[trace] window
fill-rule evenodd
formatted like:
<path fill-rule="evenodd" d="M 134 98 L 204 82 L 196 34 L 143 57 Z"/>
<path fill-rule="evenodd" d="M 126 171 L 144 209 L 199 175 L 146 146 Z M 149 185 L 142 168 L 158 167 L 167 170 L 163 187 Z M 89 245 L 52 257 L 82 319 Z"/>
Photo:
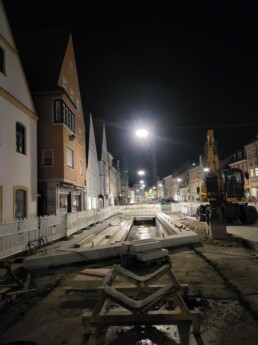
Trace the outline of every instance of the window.
<path fill-rule="evenodd" d="M 64 124 L 73 132 L 75 132 L 75 116 L 68 106 L 61 100 L 55 100 L 54 103 L 54 123 L 60 123 Z"/>
<path fill-rule="evenodd" d="M 5 52 L 1 46 L 0 47 L 0 73 L 1 71 L 4 75 L 5 73 Z"/>
<path fill-rule="evenodd" d="M 62 102 L 60 100 L 56 100 L 55 103 L 55 117 L 54 122 L 56 123 L 60 123 L 64 122 L 62 120 Z"/>
<path fill-rule="evenodd" d="M 17 152 L 25 154 L 25 128 L 22 124 L 18 123 L 16 123 L 16 150 Z"/>
<path fill-rule="evenodd" d="M 79 141 L 79 143 L 82 147 L 82 132 L 80 128 L 78 131 Z"/>
<path fill-rule="evenodd" d="M 66 149 L 67 155 L 66 154 L 67 158 L 67 166 L 71 168 L 74 168 L 74 153 L 72 149 L 68 147 L 67 146 L 67 151 Z"/>
<path fill-rule="evenodd" d="M 73 195 L 72 206 L 72 210 L 73 212 L 77 212 L 81 211 L 81 198 L 79 194 L 75 194 Z"/>
<path fill-rule="evenodd" d="M 80 160 L 80 176 L 83 176 L 83 162 L 84 161 Z"/>
<path fill-rule="evenodd" d="M 59 208 L 63 213 L 67 213 L 68 201 L 68 194 L 61 194 L 60 192 L 59 197 Z"/>
<path fill-rule="evenodd" d="M 15 218 L 18 219 L 22 219 L 26 218 L 26 204 L 27 190 L 23 188 L 15 188 Z"/>
<path fill-rule="evenodd" d="M 252 169 L 250 169 L 250 173 L 251 177 L 254 177 L 254 170 Z"/>
<path fill-rule="evenodd" d="M 80 103 L 78 99 L 76 99 L 76 105 L 78 112 L 80 109 Z"/>
<path fill-rule="evenodd" d="M 257 178 L 258 174 L 258 168 L 255 168 L 255 175 Z"/>
<path fill-rule="evenodd" d="M 70 97 L 73 102 L 74 99 L 74 93 L 72 89 L 70 89 Z"/>
<path fill-rule="evenodd" d="M 53 166 L 53 150 L 43 150 L 42 153 L 42 165 L 45 166 Z"/>
<path fill-rule="evenodd" d="M 73 64 L 71 60 L 70 63 L 70 73 L 73 74 Z"/>
<path fill-rule="evenodd" d="M 66 91 L 67 89 L 67 82 L 63 77 L 63 87 Z"/>

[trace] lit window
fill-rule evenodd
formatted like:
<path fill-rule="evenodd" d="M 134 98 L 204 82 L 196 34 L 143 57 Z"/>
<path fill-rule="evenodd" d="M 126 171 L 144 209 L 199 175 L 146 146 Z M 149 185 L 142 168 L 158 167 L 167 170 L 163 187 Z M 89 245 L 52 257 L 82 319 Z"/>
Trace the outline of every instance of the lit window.
<path fill-rule="evenodd" d="M 72 206 L 72 211 L 76 212 L 77 210 L 77 212 L 81 210 L 81 200 L 80 195 L 76 194 L 73 195 Z"/>
<path fill-rule="evenodd" d="M 17 152 L 25 154 L 25 128 L 22 124 L 18 123 L 16 123 L 16 150 Z"/>
<path fill-rule="evenodd" d="M 66 152 L 67 154 L 67 166 L 71 168 L 74 168 L 74 153 L 72 149 L 68 147 L 67 148 Z"/>
<path fill-rule="evenodd" d="M 21 219 L 26 218 L 26 189 L 15 189 L 15 218 L 17 219 Z"/>
<path fill-rule="evenodd" d="M 45 166 L 53 166 L 53 150 L 43 150 L 42 153 L 42 165 Z"/>
<path fill-rule="evenodd" d="M 66 194 L 61 194 L 60 192 L 59 197 L 59 208 L 62 209 L 66 210 L 67 212 L 68 199 L 68 195 Z"/>
<path fill-rule="evenodd" d="M 253 177 L 254 177 L 254 170 L 252 169 L 250 169 L 250 176 Z"/>
<path fill-rule="evenodd" d="M 1 46 L 0 47 L 0 73 L 1 71 L 4 75 L 5 73 L 5 52 Z"/>
<path fill-rule="evenodd" d="M 255 168 L 255 176 L 258 176 L 258 168 Z"/>

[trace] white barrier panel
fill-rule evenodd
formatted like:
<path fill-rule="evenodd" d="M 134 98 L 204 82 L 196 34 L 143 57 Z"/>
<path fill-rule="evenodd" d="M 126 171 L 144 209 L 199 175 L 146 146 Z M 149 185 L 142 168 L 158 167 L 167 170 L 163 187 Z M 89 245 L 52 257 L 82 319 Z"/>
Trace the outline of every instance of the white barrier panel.
<path fill-rule="evenodd" d="M 42 238 L 44 242 L 51 242 L 57 239 L 61 238 L 65 236 L 65 231 L 66 225 L 65 220 L 65 216 L 51 216 L 49 217 L 37 218 L 33 219 L 25 220 L 27 219 L 12 222 L 7 224 L 0 224 L 0 259 L 2 259 L 22 252 L 29 249 L 29 243 L 35 241 L 35 245 L 37 245 L 37 241 Z"/>

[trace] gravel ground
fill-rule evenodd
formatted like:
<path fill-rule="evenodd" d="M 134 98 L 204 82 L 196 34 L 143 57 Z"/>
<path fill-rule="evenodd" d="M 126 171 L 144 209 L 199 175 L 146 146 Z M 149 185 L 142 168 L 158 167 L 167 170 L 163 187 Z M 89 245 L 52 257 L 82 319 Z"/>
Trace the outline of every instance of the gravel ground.
<path fill-rule="evenodd" d="M 256 253 L 243 246 L 241 239 L 229 235 L 223 240 L 212 240 L 207 237 L 204 223 L 188 219 L 180 220 L 190 228 L 198 233 L 200 240 L 200 245 L 171 249 L 169 253 L 172 264 L 172 271 L 181 284 L 188 284 L 191 307 L 199 307 L 201 318 L 201 336 L 195 336 L 192 332 L 191 324 L 185 321 L 175 325 L 168 325 L 148 327 L 111 327 L 106 331 L 105 338 L 98 338 L 96 344 L 129 345 L 140 344 L 152 345 L 156 344 L 169 345 L 179 344 L 184 345 L 257 345 L 258 333 L 258 285 L 257 281 L 258 271 L 258 263 Z M 14 301 L 10 301 L 0 311 L 0 340 L 1 344 L 20 340 L 32 341 L 37 344 L 44 345 L 87 345 L 88 339 L 84 334 L 82 315 L 85 310 L 91 310 L 97 301 L 97 293 L 71 291 L 67 290 L 77 273 L 84 268 L 109 267 L 120 260 L 110 260 L 105 262 L 101 262 L 84 265 L 71 265 L 43 271 L 32 272 L 31 287 L 37 289 L 33 293 L 19 297 Z"/>

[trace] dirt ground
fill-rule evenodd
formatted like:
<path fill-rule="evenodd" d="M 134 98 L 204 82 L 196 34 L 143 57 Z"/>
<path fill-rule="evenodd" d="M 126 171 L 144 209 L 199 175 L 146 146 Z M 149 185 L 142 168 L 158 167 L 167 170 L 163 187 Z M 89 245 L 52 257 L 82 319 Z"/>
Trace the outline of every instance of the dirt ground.
<path fill-rule="evenodd" d="M 205 224 L 194 220 L 180 220 L 199 234 L 200 244 L 171 249 L 169 253 L 173 272 L 180 284 L 188 284 L 189 300 L 192 307 L 196 307 L 200 310 L 201 326 L 201 334 L 197 336 L 193 334 L 191 323 L 184 321 L 174 325 L 167 325 L 147 327 L 110 327 L 102 337 L 94 338 L 92 344 L 129 345 L 174 345 L 178 344 L 183 345 L 258 345 L 258 268 L 257 253 L 245 246 L 241 239 L 229 235 L 221 240 L 210 240 L 206 234 Z M 78 272 L 85 268 L 110 267 L 115 263 L 119 263 L 119 259 L 115 259 L 104 262 L 97 262 L 88 264 L 72 265 L 42 271 L 32 272 L 31 288 L 35 288 L 34 292 L 21 296 L 5 305 L 0 312 L 0 344 L 11 344 L 15 341 L 20 341 L 16 344 L 29 344 L 29 341 L 41 345 L 85 345 L 89 343 L 83 327 L 82 316 L 85 310 L 92 310 L 98 298 L 96 292 L 73 291 L 68 289 Z M 253 229 L 258 232 L 258 227 Z"/>

